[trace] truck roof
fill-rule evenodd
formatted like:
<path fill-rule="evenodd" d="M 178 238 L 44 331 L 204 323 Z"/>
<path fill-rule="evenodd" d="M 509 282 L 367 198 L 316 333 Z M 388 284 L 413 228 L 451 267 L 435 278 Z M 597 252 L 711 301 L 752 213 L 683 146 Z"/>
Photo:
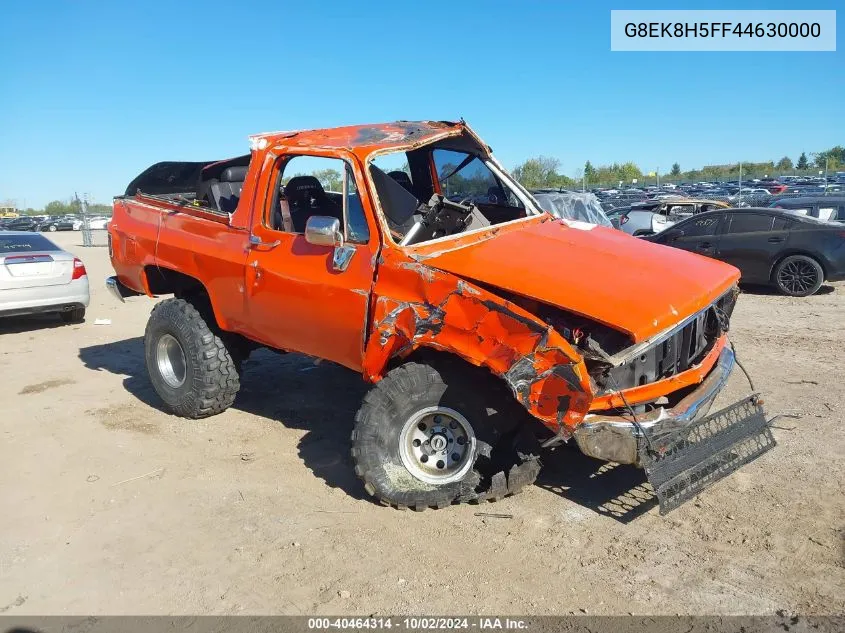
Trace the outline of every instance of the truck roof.
<path fill-rule="evenodd" d="M 457 122 L 443 121 L 401 121 L 320 129 L 272 132 L 258 134 L 249 136 L 253 149 L 262 149 L 268 146 L 297 146 L 343 148 L 366 148 L 366 154 L 385 148 L 405 146 L 419 142 L 425 142 L 442 135 L 453 135 L 468 128 L 462 120 Z"/>

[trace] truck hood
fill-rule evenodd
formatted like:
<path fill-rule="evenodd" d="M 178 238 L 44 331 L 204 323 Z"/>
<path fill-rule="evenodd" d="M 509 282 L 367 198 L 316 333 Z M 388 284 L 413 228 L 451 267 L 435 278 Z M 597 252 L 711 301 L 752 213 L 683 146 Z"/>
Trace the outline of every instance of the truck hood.
<path fill-rule="evenodd" d="M 647 242 L 613 229 L 603 227 L 575 228 L 561 221 L 546 221 L 499 233 L 481 241 L 434 253 L 424 259 L 425 264 L 470 280 L 492 286 L 576 313 L 626 333 L 636 342 L 646 340 L 708 306 L 739 280 L 739 270 L 725 263 L 677 249 Z"/>

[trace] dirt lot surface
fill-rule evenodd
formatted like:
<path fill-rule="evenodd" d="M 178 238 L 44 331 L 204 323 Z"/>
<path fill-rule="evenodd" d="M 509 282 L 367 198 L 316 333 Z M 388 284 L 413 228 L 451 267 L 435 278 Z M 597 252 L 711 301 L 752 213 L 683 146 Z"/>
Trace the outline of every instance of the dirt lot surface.
<path fill-rule="evenodd" d="M 352 472 L 347 448 L 352 420 L 366 386 L 349 371 L 298 356 L 257 352 L 248 362 L 239 397 L 231 411 L 203 421 L 185 421 L 162 412 L 144 368 L 142 335 L 153 300 L 137 297 L 122 305 L 106 293 L 101 281 L 110 271 L 106 248 L 82 248 L 80 233 L 63 233 L 55 240 L 85 260 L 92 286 L 92 301 L 85 324 L 65 325 L 52 316 L 0 322 L 1 463 L 0 498 L 0 614 L 225 614 L 248 613 L 321 614 L 485 613 L 510 614 L 761 614 L 783 609 L 812 615 L 845 611 L 845 457 L 843 361 L 845 346 L 845 284 L 824 287 L 818 296 L 794 300 L 758 290 L 742 293 L 731 330 L 739 356 L 764 394 L 769 415 L 795 414 L 775 421 L 776 448 L 665 517 L 659 516 L 638 469 L 608 466 L 566 449 L 547 456 L 539 484 L 503 502 L 419 513 L 397 511 L 371 502 Z M 747 393 L 747 383 L 737 370 L 720 402 L 727 404 Z M 479 512 L 503 514 L 510 518 L 478 516 Z M 111 325 L 94 325 L 97 318 L 111 319 Z"/>

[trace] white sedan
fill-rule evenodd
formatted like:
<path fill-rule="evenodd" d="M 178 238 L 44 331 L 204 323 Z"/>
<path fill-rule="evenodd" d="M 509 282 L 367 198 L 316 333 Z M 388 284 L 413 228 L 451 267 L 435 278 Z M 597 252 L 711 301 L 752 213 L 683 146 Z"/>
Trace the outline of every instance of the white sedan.
<path fill-rule="evenodd" d="M 89 227 L 93 230 L 102 230 L 107 228 L 107 225 L 111 218 L 103 217 L 94 217 L 89 220 Z"/>
<path fill-rule="evenodd" d="M 90 299 L 88 278 L 83 262 L 72 254 L 62 250 L 42 234 L 30 232 L 1 232 L 0 237 L 0 317 L 47 313 L 58 313 L 65 322 L 80 322 L 84 320 L 85 311 Z"/>

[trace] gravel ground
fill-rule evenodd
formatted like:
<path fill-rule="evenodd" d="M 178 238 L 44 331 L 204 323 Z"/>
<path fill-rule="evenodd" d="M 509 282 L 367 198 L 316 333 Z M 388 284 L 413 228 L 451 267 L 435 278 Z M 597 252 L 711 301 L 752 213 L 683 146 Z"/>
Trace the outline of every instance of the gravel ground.
<path fill-rule="evenodd" d="M 472 614 L 771 614 L 780 609 L 807 614 L 842 613 L 845 608 L 845 528 L 842 357 L 845 346 L 845 284 L 826 285 L 817 296 L 795 300 L 758 289 L 744 291 L 734 315 L 732 335 L 740 357 L 765 397 L 768 415 L 791 414 L 774 422 L 778 447 L 662 518 L 639 470 L 602 464 L 567 449 L 548 455 L 538 485 L 500 503 L 417 513 L 396 511 L 371 502 L 352 472 L 347 449 L 352 420 L 366 386 L 349 371 L 298 356 L 256 352 L 247 363 L 241 392 L 232 410 L 203 421 L 185 421 L 162 412 L 144 369 L 142 335 L 153 300 L 138 297 L 120 305 L 106 293 L 101 281 L 110 271 L 105 247 L 82 248 L 80 233 L 55 234 L 56 241 L 84 259 L 92 282 L 92 302 L 85 324 L 65 325 L 52 316 L 0 321 L 0 397 L 3 401 L 0 497 L 0 614 Z M 749 391 L 742 374 L 736 371 L 720 401 L 727 404 Z M 111 319 L 111 325 L 94 325 L 96 318 Z"/>

